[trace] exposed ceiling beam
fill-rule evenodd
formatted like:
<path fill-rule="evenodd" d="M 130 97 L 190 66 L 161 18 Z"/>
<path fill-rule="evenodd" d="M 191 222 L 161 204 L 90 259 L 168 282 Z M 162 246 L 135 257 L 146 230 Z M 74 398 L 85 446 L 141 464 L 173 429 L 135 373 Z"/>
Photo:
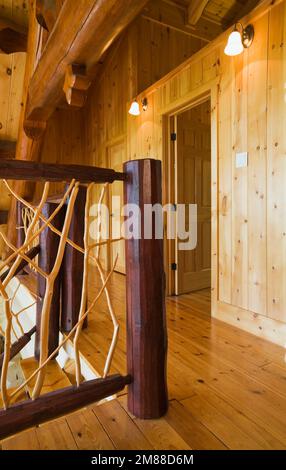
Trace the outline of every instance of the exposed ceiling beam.
<path fill-rule="evenodd" d="M 16 142 L 12 141 L 4 141 L 0 140 L 0 159 L 13 159 L 15 158 L 16 150 Z"/>
<path fill-rule="evenodd" d="M 211 41 L 224 31 L 219 23 L 214 23 L 203 16 L 198 23 L 194 26 L 189 25 L 187 19 L 188 15 L 187 8 L 170 1 L 153 0 L 147 4 L 142 13 L 142 17 L 145 19 L 179 32 L 191 36 L 201 39 L 207 42 Z"/>
<path fill-rule="evenodd" d="M 236 21 L 244 17 L 256 7 L 260 0 L 248 0 L 244 5 L 237 16 L 234 20 Z"/>
<path fill-rule="evenodd" d="M 45 29 L 50 32 L 51 32 L 57 20 L 59 14 L 65 0 L 36 0 L 36 15 L 38 23 Z"/>
<path fill-rule="evenodd" d="M 8 19 L 4 18 L 0 18 L 0 52 L 4 53 L 9 54 L 17 52 L 26 52 L 27 46 L 27 31 L 24 27 L 13 22 Z"/>
<path fill-rule="evenodd" d="M 194 26 L 197 24 L 203 13 L 203 12 L 209 1 L 210 0 L 191 0 L 190 4 L 188 8 L 188 22 L 189 24 Z"/>
<path fill-rule="evenodd" d="M 45 128 L 45 124 L 61 101 L 63 96 L 63 89 L 67 67 L 71 64 L 77 64 L 86 66 L 86 75 L 90 80 L 94 79 L 102 56 L 119 35 L 140 12 L 149 0 L 76 0 L 66 0 L 61 10 L 60 14 L 32 78 L 29 87 L 29 98 L 27 106 L 25 123 L 24 127 L 29 137 L 39 138 Z"/>

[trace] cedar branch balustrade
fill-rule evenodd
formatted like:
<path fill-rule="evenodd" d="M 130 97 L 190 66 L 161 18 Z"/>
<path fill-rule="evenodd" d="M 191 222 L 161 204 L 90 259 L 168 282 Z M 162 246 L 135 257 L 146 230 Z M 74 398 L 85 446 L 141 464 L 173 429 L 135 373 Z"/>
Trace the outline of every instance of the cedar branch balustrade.
<path fill-rule="evenodd" d="M 0 175 L 11 193 L 18 201 L 20 215 L 25 210 L 29 211 L 29 222 L 18 238 L 18 247 L 13 246 L 3 234 L 4 240 L 12 252 L 0 266 L 0 294 L 4 300 L 6 320 L 5 337 L 5 350 L 0 360 L 1 372 L 1 391 L 4 408 L 0 413 L 0 439 L 71 412 L 116 393 L 128 385 L 128 408 L 136 416 L 143 419 L 158 418 L 165 414 L 168 405 L 166 379 L 167 338 L 165 312 L 165 280 L 163 264 L 163 240 L 156 240 L 154 226 L 152 239 L 126 239 L 127 358 L 127 376 L 108 376 L 117 341 L 119 328 L 107 285 L 116 267 L 117 257 L 110 272 L 106 275 L 100 262 L 100 248 L 108 243 L 114 243 L 120 240 L 102 240 L 100 230 L 102 222 L 101 208 L 108 184 L 121 180 L 124 185 L 124 203 L 137 205 L 142 211 L 141 233 L 144 233 L 144 204 L 162 204 L 161 161 L 148 159 L 125 162 L 123 173 L 107 169 L 74 165 L 56 165 L 10 160 L 0 162 Z M 81 369 L 78 340 L 89 314 L 103 294 L 105 295 L 113 325 L 113 337 L 102 378 L 81 383 Z M 13 320 L 19 321 L 19 312 L 15 313 L 12 308 L 13 300 L 7 294 L 8 283 L 28 265 L 37 273 L 39 298 L 37 302 L 36 327 L 12 344 Z M 77 385 L 47 394 L 41 395 L 48 362 L 56 357 L 61 348 L 69 339 L 73 339 Z M 7 373 L 9 362 L 30 340 L 35 333 L 35 356 L 39 362 L 38 369 L 11 395 L 7 389 Z M 7 180 L 45 181 L 42 197 L 37 207 L 17 195 Z M 95 244 L 89 245 L 89 215 L 94 184 L 104 184 L 98 204 L 97 238 Z M 87 308 L 88 270 L 90 259 L 95 263 L 102 285 L 96 296 Z M 11 399 L 21 391 L 33 378 L 36 378 L 31 400 L 10 406 Z M 63 197 L 58 202 L 49 198 L 49 182 L 69 182 Z M 59 343 L 59 331 L 64 332 L 64 339 Z M 83 285 L 79 295 L 78 285 Z"/>

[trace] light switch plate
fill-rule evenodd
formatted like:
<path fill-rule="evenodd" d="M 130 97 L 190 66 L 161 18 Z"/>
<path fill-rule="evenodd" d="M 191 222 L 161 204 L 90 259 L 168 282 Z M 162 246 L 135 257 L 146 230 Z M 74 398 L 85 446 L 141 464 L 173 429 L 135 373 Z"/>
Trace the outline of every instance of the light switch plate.
<path fill-rule="evenodd" d="M 236 153 L 236 168 L 240 168 L 247 167 L 248 165 L 248 152 L 242 152 L 240 153 Z"/>

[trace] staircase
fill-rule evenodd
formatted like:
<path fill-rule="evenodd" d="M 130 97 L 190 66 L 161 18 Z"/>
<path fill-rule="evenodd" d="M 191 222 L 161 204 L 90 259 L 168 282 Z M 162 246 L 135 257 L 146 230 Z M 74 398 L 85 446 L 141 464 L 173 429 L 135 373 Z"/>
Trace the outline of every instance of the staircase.
<path fill-rule="evenodd" d="M 71 383 L 68 377 L 65 373 L 60 367 L 56 360 L 54 360 L 47 364 L 46 374 L 43 387 L 41 393 L 42 395 L 53 391 L 62 389 L 70 386 Z M 34 358 L 26 359 L 21 362 L 21 366 L 25 380 L 29 378 L 38 367 L 38 362 Z M 36 375 L 29 383 L 27 386 L 29 396 L 31 397 L 36 380 Z"/>
<path fill-rule="evenodd" d="M 61 418 L 27 430 L 0 442 L 0 449 L 5 450 L 43 450 L 48 449 L 75 450 L 79 446 L 83 449 L 99 448 L 102 449 L 114 449 L 112 442 L 100 423 L 96 413 L 100 416 L 107 417 L 117 415 L 117 408 L 120 407 L 118 401 L 114 395 L 112 400 L 109 398 L 64 418 Z M 67 387 L 75 383 L 75 368 L 73 360 L 68 360 L 63 370 L 55 359 L 48 364 L 43 388 L 41 394 L 47 393 Z M 37 369 L 37 361 L 33 358 L 22 360 L 20 364 L 23 374 L 25 380 Z M 35 384 L 35 379 L 32 379 L 23 391 L 18 395 L 13 403 L 19 403 L 30 398 Z M 132 421 L 129 417 L 127 425 L 131 426 L 130 431 L 134 433 Z M 0 394 L 0 409 L 3 405 Z M 121 395 L 119 401 L 126 399 Z M 92 409 L 99 410 L 93 413 Z M 78 439 L 78 444 L 74 441 Z M 9 390 L 12 393 L 14 389 Z"/>
<path fill-rule="evenodd" d="M 44 384 L 41 394 L 45 394 L 53 391 L 69 387 L 72 383 L 64 371 L 59 365 L 56 360 L 50 362 L 47 366 L 47 372 L 45 377 Z M 25 359 L 20 362 L 20 365 L 24 380 L 28 379 L 35 370 L 37 369 L 38 365 L 37 361 L 33 358 L 28 358 L 30 359 Z M 12 401 L 12 404 L 21 402 L 28 399 L 32 397 L 33 388 L 35 384 L 36 376 L 27 385 Z M 3 404 L 2 399 L 0 393 L 0 408 L 3 409 Z M 15 389 L 9 389 L 9 393 L 13 393 Z"/>

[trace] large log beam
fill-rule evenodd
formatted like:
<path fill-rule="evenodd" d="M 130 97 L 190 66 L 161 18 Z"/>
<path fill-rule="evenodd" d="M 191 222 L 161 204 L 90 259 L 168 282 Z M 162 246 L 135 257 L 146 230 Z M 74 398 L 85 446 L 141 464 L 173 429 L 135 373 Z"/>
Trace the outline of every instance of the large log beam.
<path fill-rule="evenodd" d="M 25 28 L 7 19 L 0 18 L 0 52 L 8 54 L 19 52 L 26 52 L 27 48 L 27 32 Z"/>
<path fill-rule="evenodd" d="M 50 32 L 51 32 L 56 22 L 61 8 L 65 0 L 36 0 L 36 15 L 38 23 L 45 29 Z"/>
<path fill-rule="evenodd" d="M 31 181 L 35 182 L 39 181 L 46 182 L 70 182 L 74 179 L 82 183 L 89 183 L 93 182 L 100 183 L 112 183 L 115 181 L 124 181 L 126 177 L 125 173 L 117 172 L 111 169 L 88 166 L 39 163 L 27 161 L 13 160 L 4 160 L 0 162 L 0 179 L 7 179 Z"/>
<path fill-rule="evenodd" d="M 93 380 L 83 383 L 79 387 L 74 386 L 52 392 L 41 396 L 34 401 L 30 400 L 19 404 L 14 405 L 7 409 L 0 412 L 0 439 L 3 439 L 29 428 L 45 422 L 65 415 L 108 397 L 123 390 L 125 386 L 131 382 L 130 376 L 114 375 L 106 378 Z"/>
<path fill-rule="evenodd" d="M 108 48 L 132 20 L 137 16 L 148 0 L 76 0 L 66 0 L 61 10 L 56 24 L 51 33 L 47 44 L 31 80 L 29 90 L 29 98 L 26 111 L 25 128 L 27 135 L 31 136 L 31 128 L 35 128 L 32 135 L 40 137 L 47 121 L 61 101 L 64 95 L 63 90 L 67 67 L 71 64 L 85 65 L 87 78 L 94 80 L 98 63 Z"/>

